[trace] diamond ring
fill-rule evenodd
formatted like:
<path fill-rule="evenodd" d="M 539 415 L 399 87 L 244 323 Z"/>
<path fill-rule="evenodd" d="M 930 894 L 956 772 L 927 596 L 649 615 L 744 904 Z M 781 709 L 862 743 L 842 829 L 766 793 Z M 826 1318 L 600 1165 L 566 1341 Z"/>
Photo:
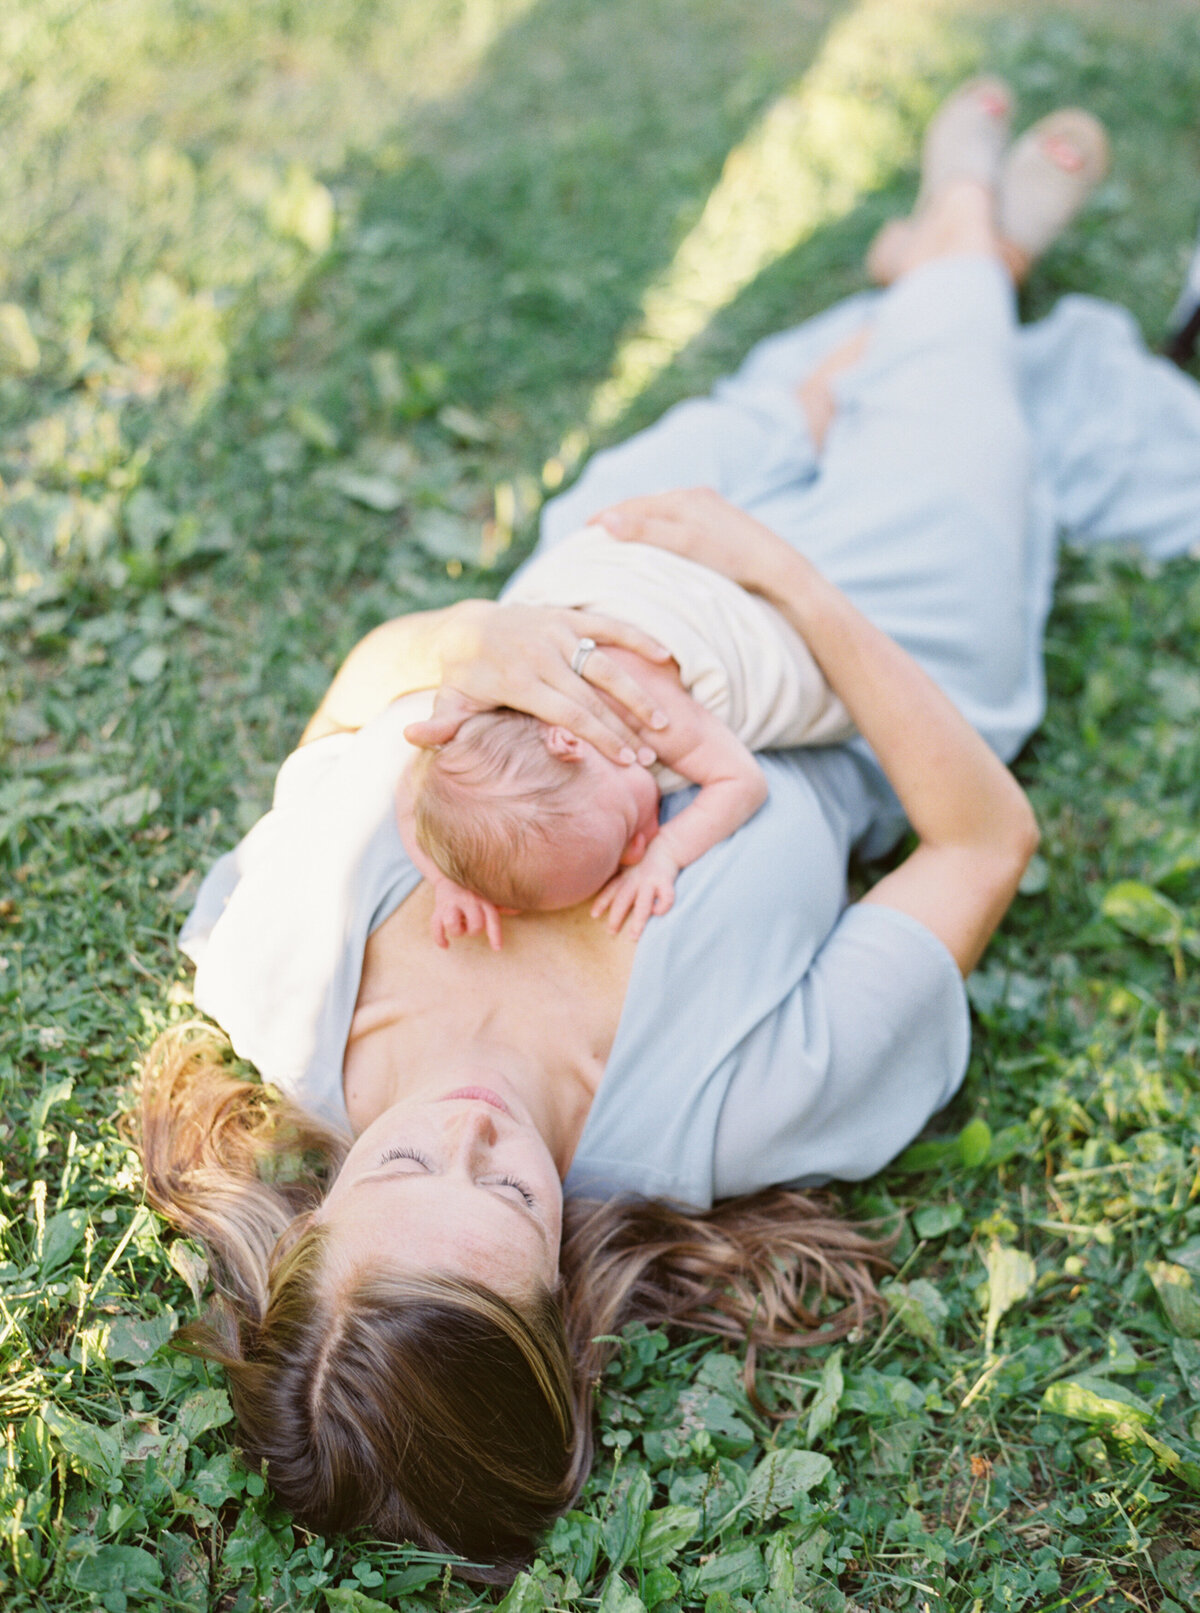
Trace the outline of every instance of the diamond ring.
<path fill-rule="evenodd" d="M 578 642 L 570 663 L 571 669 L 575 674 L 582 676 L 587 659 L 597 647 L 596 641 L 589 637 L 583 637 Z"/>

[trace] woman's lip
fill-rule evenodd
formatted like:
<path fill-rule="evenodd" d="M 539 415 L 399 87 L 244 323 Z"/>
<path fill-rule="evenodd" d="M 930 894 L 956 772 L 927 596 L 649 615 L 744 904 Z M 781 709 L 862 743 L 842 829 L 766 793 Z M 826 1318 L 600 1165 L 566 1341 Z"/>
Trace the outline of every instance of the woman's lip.
<path fill-rule="evenodd" d="M 481 1086 L 469 1086 L 457 1089 L 445 1095 L 438 1101 L 467 1100 L 483 1102 L 512 1117 L 508 1106 L 494 1090 Z"/>

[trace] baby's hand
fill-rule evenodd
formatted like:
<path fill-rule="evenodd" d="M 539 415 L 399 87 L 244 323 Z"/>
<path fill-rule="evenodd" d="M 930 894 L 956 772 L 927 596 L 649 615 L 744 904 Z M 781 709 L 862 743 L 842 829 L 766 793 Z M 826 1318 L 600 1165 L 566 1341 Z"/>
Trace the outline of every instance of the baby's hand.
<path fill-rule="evenodd" d="M 640 938 L 650 917 L 667 913 L 673 905 L 675 880 L 679 871 L 678 865 L 664 848 L 656 850 L 657 840 L 652 842 L 641 861 L 634 866 L 622 869 L 602 890 L 593 905 L 591 912 L 597 918 L 608 912 L 609 929 L 615 935 L 629 919 L 629 934 L 635 941 Z"/>
<path fill-rule="evenodd" d="M 465 936 L 471 937 L 485 933 L 492 950 L 500 951 L 502 944 L 501 913 L 493 904 L 447 879 L 434 880 L 434 908 L 431 925 L 434 940 L 439 947 L 447 948 L 452 940 Z"/>

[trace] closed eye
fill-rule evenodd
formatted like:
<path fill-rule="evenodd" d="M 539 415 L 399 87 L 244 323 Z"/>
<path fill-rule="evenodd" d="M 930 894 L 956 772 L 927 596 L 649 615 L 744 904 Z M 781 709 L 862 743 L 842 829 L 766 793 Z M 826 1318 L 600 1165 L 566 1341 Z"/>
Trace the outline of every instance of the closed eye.
<path fill-rule="evenodd" d="M 387 1149 L 380 1158 L 380 1165 L 399 1159 L 410 1159 L 422 1166 L 426 1171 L 432 1171 L 433 1167 L 427 1157 L 415 1149 L 407 1146 L 400 1146 Z M 506 1176 L 499 1179 L 495 1185 L 512 1188 L 519 1194 L 528 1208 L 534 1209 L 537 1203 L 535 1196 L 524 1182 L 511 1176 Z"/>
<path fill-rule="evenodd" d="M 385 1151 L 380 1160 L 380 1166 L 390 1161 L 403 1158 L 415 1161 L 427 1170 L 432 1170 L 429 1160 L 417 1150 L 410 1147 L 394 1147 Z"/>
<path fill-rule="evenodd" d="M 512 1177 L 505 1177 L 500 1180 L 500 1185 L 514 1188 L 522 1197 L 527 1207 L 534 1208 L 536 1203 L 535 1197 L 524 1183 Z"/>

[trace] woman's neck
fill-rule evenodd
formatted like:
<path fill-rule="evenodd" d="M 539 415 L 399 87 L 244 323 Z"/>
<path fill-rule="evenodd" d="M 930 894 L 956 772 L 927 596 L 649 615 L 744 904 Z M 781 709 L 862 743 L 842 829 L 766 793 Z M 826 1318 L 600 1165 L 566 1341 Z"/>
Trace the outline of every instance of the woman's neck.
<path fill-rule="evenodd" d="M 587 908 L 505 919 L 503 950 L 494 954 L 483 940 L 461 941 L 442 951 L 431 942 L 428 926 L 432 895 L 424 884 L 371 936 L 345 1053 L 344 1094 L 351 1124 L 356 1136 L 390 1105 L 475 1058 L 495 1058 L 498 1077 L 510 1082 L 564 1175 L 569 1168 L 616 1033 L 633 959 L 634 946 L 591 918 Z M 454 1076 L 454 1086 L 488 1085 L 488 1080 Z"/>

